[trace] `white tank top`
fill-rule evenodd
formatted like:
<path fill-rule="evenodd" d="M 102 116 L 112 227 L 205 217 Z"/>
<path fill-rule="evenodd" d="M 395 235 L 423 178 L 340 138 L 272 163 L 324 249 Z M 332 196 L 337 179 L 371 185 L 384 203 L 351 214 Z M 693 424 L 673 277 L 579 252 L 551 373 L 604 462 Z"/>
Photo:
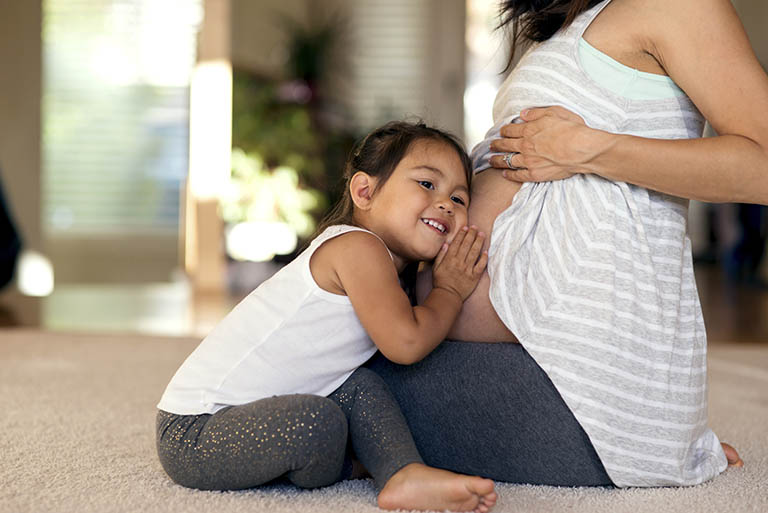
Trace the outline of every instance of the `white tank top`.
<path fill-rule="evenodd" d="M 687 236 L 687 200 L 593 175 L 577 175 L 556 182 L 525 183 L 506 210 L 495 219 L 490 244 L 488 271 L 491 277 L 490 299 L 499 316 L 548 375 L 591 440 L 613 482 L 619 486 L 693 485 L 710 479 L 726 468 L 727 462 L 716 435 L 707 427 L 706 335 L 693 271 L 690 242 Z M 640 100 L 623 97 L 595 82 L 585 71 L 579 58 L 579 43 L 586 28 L 608 2 L 604 1 L 578 16 L 571 26 L 529 50 L 501 87 L 494 105 L 495 126 L 472 154 L 477 171 L 488 165 L 490 139 L 498 138 L 498 129 L 528 107 L 560 105 L 582 116 L 588 126 L 612 132 L 661 139 L 685 139 L 701 137 L 704 121 L 696 106 L 685 96 Z"/>
<path fill-rule="evenodd" d="M 243 404 L 271 396 L 301 393 L 327 396 L 337 388 L 377 350 L 358 319 L 348 297 L 327 292 L 319 287 L 311 274 L 309 264 L 312 255 L 326 240 L 351 231 L 367 231 L 357 227 L 338 225 L 327 228 L 299 256 L 252 292 L 225 317 L 190 355 L 178 370 L 167 387 L 157 407 L 161 410 L 180 415 L 213 413 L 227 406 Z"/>

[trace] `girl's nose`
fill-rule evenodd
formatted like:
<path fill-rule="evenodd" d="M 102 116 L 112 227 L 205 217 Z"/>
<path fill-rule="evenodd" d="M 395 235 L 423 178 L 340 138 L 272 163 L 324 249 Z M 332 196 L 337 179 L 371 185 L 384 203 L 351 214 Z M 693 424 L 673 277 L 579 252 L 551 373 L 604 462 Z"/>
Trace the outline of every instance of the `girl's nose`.
<path fill-rule="evenodd" d="M 450 215 L 454 214 L 453 213 L 453 209 L 452 204 L 449 200 L 441 200 L 438 204 L 438 208 L 443 211 Z"/>

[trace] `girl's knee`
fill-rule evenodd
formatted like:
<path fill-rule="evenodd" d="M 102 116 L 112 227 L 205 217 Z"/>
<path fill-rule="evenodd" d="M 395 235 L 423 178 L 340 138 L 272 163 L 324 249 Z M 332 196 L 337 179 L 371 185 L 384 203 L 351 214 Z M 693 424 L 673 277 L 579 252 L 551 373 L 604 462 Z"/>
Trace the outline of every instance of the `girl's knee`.
<path fill-rule="evenodd" d="M 384 380 L 376 372 L 364 367 L 360 367 L 351 375 L 340 389 L 353 387 L 359 390 L 364 391 L 368 390 L 372 391 L 387 390 L 387 386 Z"/>
<path fill-rule="evenodd" d="M 346 415 L 336 403 L 330 399 L 323 397 L 323 401 L 317 403 L 316 408 L 317 412 L 316 415 L 321 419 L 321 423 L 326 426 L 329 431 L 336 431 L 338 435 L 346 441 L 348 426 L 348 421 Z"/>
<path fill-rule="evenodd" d="M 287 418 L 290 424 L 286 426 L 297 438 L 301 437 L 302 445 L 318 448 L 324 446 L 345 447 L 348 433 L 348 420 L 341 408 L 332 400 L 326 397 L 302 394 L 294 396 L 295 404 Z"/>
<path fill-rule="evenodd" d="M 323 397 L 313 396 L 303 402 L 306 407 L 305 414 L 300 420 L 302 425 L 295 436 L 302 438 L 292 444 L 296 452 L 294 469 L 286 475 L 292 483 L 303 488 L 314 488 L 331 485 L 339 480 L 343 470 L 348 434 L 348 420 L 341 408 L 334 401 Z"/>

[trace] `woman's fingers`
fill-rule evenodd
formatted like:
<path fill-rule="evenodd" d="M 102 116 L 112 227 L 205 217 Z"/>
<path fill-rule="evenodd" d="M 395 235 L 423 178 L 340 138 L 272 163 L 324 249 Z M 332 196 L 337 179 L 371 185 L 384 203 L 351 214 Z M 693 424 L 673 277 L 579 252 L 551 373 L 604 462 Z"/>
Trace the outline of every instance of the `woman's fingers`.
<path fill-rule="evenodd" d="M 508 164 L 506 155 L 495 155 L 491 157 L 490 162 L 492 167 L 502 169 L 512 169 L 510 170 L 524 169 L 523 157 L 518 154 L 512 154 L 508 159 L 509 163 Z"/>
<path fill-rule="evenodd" d="M 529 170 L 525 169 L 521 169 L 517 170 L 502 170 L 502 176 L 506 179 L 513 182 L 522 183 L 526 182 L 537 181 L 534 176 Z"/>
<path fill-rule="evenodd" d="M 526 132 L 530 130 L 525 123 L 509 123 L 511 124 L 503 125 L 500 129 L 500 135 L 505 138 L 520 138 L 524 136 Z"/>
<path fill-rule="evenodd" d="M 515 138 L 505 137 L 505 138 L 493 140 L 490 144 L 490 149 L 494 152 L 505 153 L 518 153 L 522 151 L 523 147 L 523 139 L 519 138 Z"/>
<path fill-rule="evenodd" d="M 502 126 L 500 130 L 500 135 L 505 138 L 521 138 L 534 135 L 540 128 L 535 122 L 544 118 L 551 117 L 584 124 L 583 118 L 571 111 L 560 106 L 552 106 L 550 107 L 530 108 L 522 111 L 520 117 L 525 122 L 521 123 L 512 123 Z"/>
<path fill-rule="evenodd" d="M 490 147 L 493 152 L 502 154 L 491 156 L 490 163 L 495 169 L 505 170 L 504 177 L 515 182 L 535 182 L 559 180 L 569 177 L 578 172 L 582 172 L 583 153 L 569 148 L 574 142 L 573 132 L 586 126 L 582 118 L 576 114 L 560 106 L 528 108 L 521 113 L 522 123 L 513 123 L 502 126 L 500 132 L 502 138 L 491 141 Z"/>
<path fill-rule="evenodd" d="M 520 118 L 526 122 L 534 121 L 547 116 L 555 116 L 567 120 L 583 122 L 583 118 L 571 111 L 561 106 L 551 106 L 549 107 L 530 108 L 521 111 Z"/>

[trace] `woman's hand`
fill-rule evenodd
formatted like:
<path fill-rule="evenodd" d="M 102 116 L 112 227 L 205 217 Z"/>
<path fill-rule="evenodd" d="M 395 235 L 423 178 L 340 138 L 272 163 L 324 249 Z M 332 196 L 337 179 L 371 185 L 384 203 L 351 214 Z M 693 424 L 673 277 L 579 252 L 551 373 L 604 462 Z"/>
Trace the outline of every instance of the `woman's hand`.
<path fill-rule="evenodd" d="M 522 123 L 514 123 L 503 126 L 500 131 L 503 138 L 491 142 L 491 151 L 512 154 L 507 160 L 501 155 L 491 157 L 491 163 L 494 168 L 502 169 L 504 177 L 512 181 L 521 182 L 538 182 L 564 179 L 578 173 L 589 173 L 588 163 L 600 152 L 600 135 L 605 133 L 588 128 L 583 119 L 576 114 L 562 107 L 555 106 L 551 107 L 525 109 L 521 114 Z"/>
<path fill-rule="evenodd" d="M 477 231 L 475 225 L 469 228 L 465 226 L 457 234 L 449 245 L 444 245 L 435 260 L 433 271 L 433 289 L 441 288 L 457 294 L 463 302 L 474 290 L 486 267 L 488 257 L 487 252 L 482 251 L 485 234 Z"/>

